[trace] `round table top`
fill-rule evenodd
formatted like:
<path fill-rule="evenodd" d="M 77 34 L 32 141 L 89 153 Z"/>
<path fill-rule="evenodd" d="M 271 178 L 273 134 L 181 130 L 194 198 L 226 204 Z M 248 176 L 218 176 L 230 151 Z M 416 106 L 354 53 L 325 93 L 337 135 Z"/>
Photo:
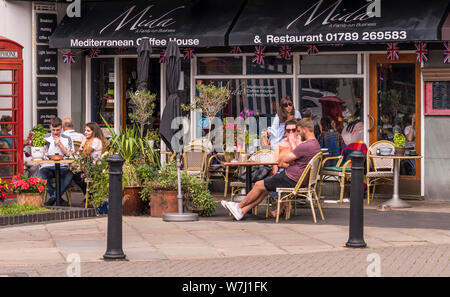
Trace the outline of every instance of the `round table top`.
<path fill-rule="evenodd" d="M 369 156 L 374 158 L 391 159 L 419 159 L 424 157 L 420 155 L 369 155 Z"/>
<path fill-rule="evenodd" d="M 37 160 L 33 159 L 29 161 L 31 162 L 29 163 L 34 164 L 54 164 L 52 163 L 68 164 L 72 163 L 76 160 L 70 159 L 64 159 L 56 161 L 57 160 Z"/>
<path fill-rule="evenodd" d="M 279 163 L 277 162 L 266 162 L 248 161 L 240 161 L 236 162 L 220 162 L 225 166 L 251 166 L 268 165 L 276 165 Z"/>

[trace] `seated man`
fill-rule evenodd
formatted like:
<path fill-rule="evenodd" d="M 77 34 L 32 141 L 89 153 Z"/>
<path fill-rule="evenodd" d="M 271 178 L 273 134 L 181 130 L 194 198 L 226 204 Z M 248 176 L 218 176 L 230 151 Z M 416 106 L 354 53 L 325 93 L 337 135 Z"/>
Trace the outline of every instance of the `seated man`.
<path fill-rule="evenodd" d="M 64 157 L 68 157 L 71 156 L 74 149 L 71 138 L 61 133 L 62 131 L 62 122 L 60 118 L 56 117 L 51 119 L 50 126 L 51 133 L 44 136 L 46 141 L 44 158 L 47 159 L 52 156 L 58 154 Z M 61 196 L 70 184 L 73 176 L 73 174 L 67 166 L 69 165 L 61 164 L 60 174 L 61 178 Z M 38 173 L 38 177 L 48 180 L 55 177 L 55 164 L 42 164 Z M 51 183 L 47 183 L 48 192 L 50 199 L 44 205 L 53 205 L 56 201 L 56 194 L 55 189 Z M 62 200 L 60 205 L 65 206 L 68 205 L 67 201 Z"/>
<path fill-rule="evenodd" d="M 64 118 L 62 123 L 63 127 L 63 134 L 70 137 L 72 139 L 72 143 L 74 141 L 78 141 L 81 143 L 84 135 L 75 131 L 73 122 L 71 118 Z"/>
<path fill-rule="evenodd" d="M 282 153 L 279 157 L 279 161 L 285 162 L 290 164 L 284 171 L 257 182 L 241 203 L 229 202 L 222 200 L 222 205 L 233 214 L 236 220 L 241 220 L 245 214 L 262 201 L 269 192 L 276 191 L 276 188 L 291 188 L 295 187 L 304 170 L 309 162 L 315 155 L 321 151 L 320 146 L 314 134 L 314 124 L 311 119 L 303 118 L 299 123 L 301 136 L 304 141 L 300 144 L 296 145 L 294 132 L 288 135 L 288 140 L 293 150 Z"/>

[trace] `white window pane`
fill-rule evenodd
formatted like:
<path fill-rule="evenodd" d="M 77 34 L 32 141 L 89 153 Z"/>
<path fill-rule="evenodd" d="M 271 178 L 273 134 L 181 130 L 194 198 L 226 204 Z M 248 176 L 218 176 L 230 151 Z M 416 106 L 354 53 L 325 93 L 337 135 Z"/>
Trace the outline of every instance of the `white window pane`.
<path fill-rule="evenodd" d="M 0 70 L 0 81 L 10 81 L 14 80 L 12 78 L 12 70 Z"/>

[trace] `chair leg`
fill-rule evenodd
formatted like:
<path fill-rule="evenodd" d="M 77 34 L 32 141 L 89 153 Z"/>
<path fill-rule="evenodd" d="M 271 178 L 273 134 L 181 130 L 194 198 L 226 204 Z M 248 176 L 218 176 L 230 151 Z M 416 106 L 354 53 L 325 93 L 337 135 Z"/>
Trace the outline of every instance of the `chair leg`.
<path fill-rule="evenodd" d="M 370 181 L 369 181 L 365 184 L 367 184 L 367 191 L 366 189 L 367 193 L 367 202 L 369 206 L 370 204 Z"/>
<path fill-rule="evenodd" d="M 341 182 L 340 185 L 340 198 L 339 200 L 342 205 L 343 202 L 343 198 L 345 187 L 345 183 Z"/>
<path fill-rule="evenodd" d="M 324 175 L 322 175 L 320 179 L 319 189 L 318 196 L 321 197 L 322 184 L 323 184 L 324 179 Z"/>
<path fill-rule="evenodd" d="M 310 205 L 312 212 L 314 223 L 317 223 L 315 210 L 314 207 L 311 195 L 309 193 L 308 198 L 308 199 L 310 203 Z"/>
<path fill-rule="evenodd" d="M 66 196 L 68 200 L 69 206 L 72 207 L 72 203 L 71 194 L 70 190 L 66 190 Z"/>
<path fill-rule="evenodd" d="M 281 203 L 280 198 L 281 200 L 281 193 L 279 193 L 277 203 L 277 208 L 276 219 L 276 223 L 278 223 L 279 219 Z"/>
<path fill-rule="evenodd" d="M 374 198 L 375 188 L 376 190 L 376 185 L 374 183 L 373 187 L 372 196 L 372 202 Z"/>
<path fill-rule="evenodd" d="M 324 217 L 320 204 L 320 198 L 318 197 L 316 192 L 314 190 L 313 195 L 315 196 L 316 200 L 320 215 L 321 215 L 322 220 L 325 220 Z"/>

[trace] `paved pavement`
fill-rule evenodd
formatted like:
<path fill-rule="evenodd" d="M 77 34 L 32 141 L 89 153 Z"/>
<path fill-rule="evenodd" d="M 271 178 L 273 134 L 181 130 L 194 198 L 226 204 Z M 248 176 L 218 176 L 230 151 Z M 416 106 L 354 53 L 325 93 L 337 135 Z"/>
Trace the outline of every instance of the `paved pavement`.
<path fill-rule="evenodd" d="M 106 250 L 107 217 L 53 223 L 13 226 L 0 228 L 0 275 L 59 276 L 75 275 L 88 276 L 220 276 L 366 276 L 370 274 L 385 276 L 450 276 L 450 203 L 427 201 L 410 201 L 412 208 L 379 213 L 374 207 L 381 202 L 376 200 L 372 205 L 365 207 L 364 216 L 365 221 L 364 238 L 368 248 L 362 249 L 352 249 L 344 247 L 349 235 L 348 222 L 349 205 L 324 204 L 325 220 L 314 224 L 309 208 L 303 208 L 290 220 L 276 224 L 273 219 L 265 219 L 262 208 L 258 216 L 247 215 L 243 221 L 235 222 L 219 204 L 215 217 L 203 218 L 196 222 L 165 222 L 160 218 L 145 216 L 123 216 L 123 249 L 128 261 L 104 262 L 103 257 Z"/>

